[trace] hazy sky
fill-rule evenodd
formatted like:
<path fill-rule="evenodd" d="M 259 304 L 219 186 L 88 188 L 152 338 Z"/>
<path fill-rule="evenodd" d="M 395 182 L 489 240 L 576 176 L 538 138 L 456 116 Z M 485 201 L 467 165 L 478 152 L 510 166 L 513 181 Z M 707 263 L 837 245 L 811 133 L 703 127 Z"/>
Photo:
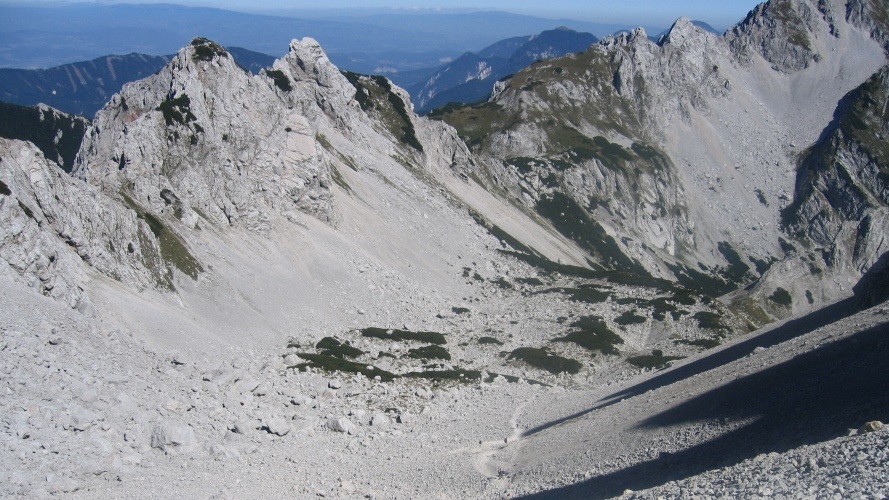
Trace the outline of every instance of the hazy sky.
<path fill-rule="evenodd" d="M 164 3 L 207 6 L 248 11 L 267 11 L 271 9 L 318 9 L 387 7 L 392 8 L 417 9 L 439 8 L 446 9 L 501 10 L 550 18 L 566 18 L 607 23 L 613 22 L 646 25 L 668 25 L 681 15 L 708 22 L 717 27 L 726 27 L 740 21 L 758 2 L 754 0 L 637 0 L 617 2 L 613 0 L 391 0 L 329 0 L 322 2 L 307 0 L 221 0 L 217 1 L 199 0 L 165 0 Z M 33 0 L 25 3 L 41 3 L 45 4 L 62 3 L 57 0 Z M 160 0 L 134 0 L 125 3 L 159 3 Z M 82 3 L 123 3 L 119 1 L 99 1 Z M 0 0 L 0 4 L 22 3 L 17 1 Z"/>

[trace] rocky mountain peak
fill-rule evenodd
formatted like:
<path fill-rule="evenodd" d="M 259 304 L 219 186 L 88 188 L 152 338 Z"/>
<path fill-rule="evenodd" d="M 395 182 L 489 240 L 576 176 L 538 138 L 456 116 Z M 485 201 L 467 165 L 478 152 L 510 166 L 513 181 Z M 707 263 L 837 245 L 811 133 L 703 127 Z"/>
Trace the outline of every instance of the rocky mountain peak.
<path fill-rule="evenodd" d="M 692 41 L 705 41 L 709 37 L 714 36 L 706 30 L 696 25 L 687 17 L 679 17 L 674 23 L 668 32 L 658 41 L 658 45 L 670 44 L 675 46 L 679 46 Z"/>
<path fill-rule="evenodd" d="M 245 225 L 253 230 L 266 228 L 272 213 L 286 214 L 296 208 L 326 220 L 333 218 L 328 189 L 329 172 L 316 159 L 314 136 L 307 119 L 285 101 L 276 89 L 277 82 L 267 76 L 253 76 L 240 68 L 221 46 L 204 39 L 195 39 L 156 75 L 127 85 L 97 115 L 92 127 L 87 133 L 75 167 L 75 175 L 110 192 L 123 192 L 135 203 L 153 212 L 170 216 L 190 227 L 206 222 L 223 225 Z"/>
<path fill-rule="evenodd" d="M 813 38 L 817 36 L 815 32 L 822 31 L 820 24 L 824 23 L 824 31 L 833 30 L 826 25 L 829 10 L 826 2 L 820 2 L 824 16 L 819 15 L 818 8 L 806 0 L 772 0 L 759 5 L 753 9 L 744 20 L 726 33 L 726 37 L 738 58 L 747 63 L 751 63 L 753 54 L 758 53 L 770 63 L 775 70 L 790 73 L 805 69 L 822 58 L 813 44 Z"/>
<path fill-rule="evenodd" d="M 354 98 L 355 90 L 343 74 L 329 59 L 317 41 L 309 37 L 291 40 L 289 53 L 282 58 L 275 61 L 272 71 L 265 73 L 274 79 L 276 85 L 285 95 L 284 99 L 291 105 L 299 109 L 301 113 L 313 120 L 322 119 L 324 114 L 335 121 L 350 109 L 357 108 Z"/>

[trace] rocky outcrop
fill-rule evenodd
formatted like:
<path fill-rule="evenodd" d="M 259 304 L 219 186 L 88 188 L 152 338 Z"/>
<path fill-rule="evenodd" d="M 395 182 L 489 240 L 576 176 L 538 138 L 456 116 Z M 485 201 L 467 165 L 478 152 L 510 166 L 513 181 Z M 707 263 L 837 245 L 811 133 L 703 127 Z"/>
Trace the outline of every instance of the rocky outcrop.
<path fill-rule="evenodd" d="M 277 82 L 268 76 L 253 76 L 241 69 L 224 49 L 209 40 L 194 39 L 159 74 L 125 86 L 97 116 L 84 142 L 73 174 L 109 192 L 124 194 L 146 209 L 194 227 L 202 220 L 217 225 L 240 225 L 257 230 L 267 229 L 272 213 L 288 214 L 298 209 L 324 220 L 331 220 L 333 215 L 330 197 L 330 172 L 321 161 L 307 113 L 287 105 Z M 329 75 L 320 72 L 311 85 L 320 89 Z"/>
<path fill-rule="evenodd" d="M 486 170 L 492 185 L 509 189 L 512 195 L 543 216 L 560 233 L 576 241 L 590 253 L 593 262 L 607 269 L 633 270 L 663 276 L 673 275 L 662 263 L 686 255 L 698 246 L 693 223 L 685 203 L 686 193 L 673 162 L 658 145 L 675 120 L 686 120 L 693 109 L 706 109 L 708 99 L 725 95 L 727 82 L 718 69 L 729 50 L 720 48 L 716 36 L 682 17 L 658 43 L 652 42 L 641 28 L 630 33 L 609 37 L 582 53 L 539 63 L 505 81 L 489 104 L 458 109 L 440 116 L 458 128 L 465 141 L 489 159 Z M 575 230 L 561 214 L 580 210 Z M 582 226 L 587 226 L 596 236 L 582 237 Z"/>
<path fill-rule="evenodd" d="M 817 14 L 808 1 L 800 0 L 773 0 L 761 4 L 748 14 L 745 20 L 727 32 L 726 38 L 737 57 L 747 64 L 751 64 L 754 54 L 762 56 L 776 70 L 789 73 L 801 70 L 822 58 L 813 45 L 810 33 L 817 21 Z M 830 2 L 819 2 L 825 16 L 832 16 Z"/>
<path fill-rule="evenodd" d="M 849 0 L 846 5 L 846 18 L 848 22 L 856 26 L 869 32 L 872 37 L 882 43 L 885 50 L 889 54 L 889 6 L 881 0 Z"/>
<path fill-rule="evenodd" d="M 784 213 L 786 225 L 791 232 L 832 254 L 844 254 L 849 256 L 858 272 L 866 272 L 889 247 L 884 240 L 889 228 L 889 138 L 889 65 L 847 96 L 836 120 L 820 142 L 815 145 L 803 159 L 797 177 L 794 202 Z"/>
<path fill-rule="evenodd" d="M 88 277 L 88 266 L 106 275 L 136 288 L 162 286 L 172 286 L 172 268 L 150 223 L 88 185 L 67 175 L 31 144 L 26 142 L 0 139 L 0 258 L 4 263 L 0 270 L 44 294 L 62 301 L 73 307 L 85 307 L 89 302 L 84 293 L 84 284 Z"/>
<path fill-rule="evenodd" d="M 273 230 L 276 219 L 297 220 L 300 211 L 333 225 L 332 174 L 337 168 L 376 169 L 383 157 L 392 166 L 404 165 L 418 174 L 463 171 L 472 163 L 468 151 L 450 127 L 416 117 L 406 93 L 386 79 L 343 74 L 330 62 L 315 40 L 294 41 L 288 54 L 259 76 L 244 72 L 223 48 L 206 39 L 195 39 L 155 76 L 126 85 L 97 116 L 87 131 L 70 178 L 27 142 L 5 141 L 2 149 L 4 228 L 1 253 L 9 266 L 4 268 L 40 291 L 76 306 L 86 302 L 83 291 L 91 268 L 137 289 L 175 290 L 176 273 L 195 278 L 205 269 L 187 243 L 203 226 L 238 227 L 261 232 Z M 57 118 L 53 109 L 39 109 L 44 122 Z M 350 187 L 338 176 L 342 188 L 349 193 Z"/>

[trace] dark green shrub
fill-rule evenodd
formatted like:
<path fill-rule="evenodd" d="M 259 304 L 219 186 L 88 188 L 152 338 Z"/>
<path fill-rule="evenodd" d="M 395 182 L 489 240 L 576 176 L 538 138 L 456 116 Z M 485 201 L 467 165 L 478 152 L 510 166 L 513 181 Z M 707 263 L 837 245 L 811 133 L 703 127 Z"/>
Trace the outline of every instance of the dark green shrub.
<path fill-rule="evenodd" d="M 694 314 L 693 318 L 697 320 L 700 328 L 719 330 L 729 330 L 731 329 L 722 323 L 722 316 L 717 313 L 705 311 L 701 311 Z"/>
<path fill-rule="evenodd" d="M 198 37 L 191 40 L 191 45 L 194 49 L 193 59 L 199 61 L 211 61 L 215 56 L 227 57 L 228 55 L 224 48 L 218 44 L 205 38 Z"/>
<path fill-rule="evenodd" d="M 662 351 L 658 350 L 654 350 L 651 355 L 642 355 L 628 358 L 626 361 L 635 366 L 646 369 L 651 368 L 655 368 L 657 369 L 665 367 L 670 361 L 684 359 L 684 357 L 678 356 L 664 356 Z"/>
<path fill-rule="evenodd" d="M 792 297 L 788 291 L 780 287 L 778 287 L 768 298 L 772 301 L 782 306 L 788 307 L 792 305 Z"/>
<path fill-rule="evenodd" d="M 443 334 L 435 332 L 413 332 L 404 330 L 392 329 L 387 329 L 375 327 L 370 327 L 360 330 L 363 336 L 388 340 L 400 340 L 415 341 L 441 345 L 446 344 L 446 340 Z"/>
<path fill-rule="evenodd" d="M 582 316 L 576 320 L 570 325 L 577 330 L 568 333 L 566 336 L 557 338 L 552 341 L 557 342 L 571 342 L 576 344 L 589 350 L 597 350 L 605 354 L 617 355 L 618 351 L 615 346 L 624 343 L 623 339 L 609 328 L 607 326 L 600 316 Z"/>
<path fill-rule="evenodd" d="M 451 360 L 451 355 L 446 349 L 438 345 L 428 345 L 423 347 L 409 350 L 408 353 L 408 357 L 416 359 L 436 359 Z"/>
<path fill-rule="evenodd" d="M 291 83 L 289 79 L 283 71 L 278 70 L 266 69 L 264 73 L 272 79 L 274 84 L 281 90 L 285 92 L 289 92 L 293 90 Z"/>
<path fill-rule="evenodd" d="M 175 123 L 183 125 L 196 121 L 196 116 L 190 111 L 190 99 L 185 93 L 180 96 L 175 98 L 169 97 L 160 103 L 156 109 L 162 112 L 166 125 L 171 126 Z"/>
<path fill-rule="evenodd" d="M 646 322 L 646 318 L 642 316 L 635 314 L 635 310 L 631 311 L 627 311 L 617 317 L 614 321 L 618 324 L 622 326 L 626 326 L 632 324 L 640 324 Z"/>
<path fill-rule="evenodd" d="M 308 367 L 311 367 L 333 372 L 338 371 L 348 373 L 359 373 L 369 378 L 380 377 L 382 381 L 393 381 L 396 377 L 394 374 L 378 368 L 370 366 L 364 363 L 360 363 L 346 360 L 342 358 L 323 354 L 301 353 L 297 353 L 299 357 L 307 360 L 308 362 L 293 366 L 288 368 L 293 368 L 303 370 Z"/>
<path fill-rule="evenodd" d="M 325 337 L 318 342 L 315 347 L 324 355 L 342 358 L 355 358 L 365 353 L 357 348 L 351 346 L 349 342 L 340 342 L 339 340 L 332 337 Z"/>
<path fill-rule="evenodd" d="M 682 344 L 692 346 L 701 347 L 705 349 L 715 348 L 721 344 L 721 340 L 717 338 L 712 338 L 708 339 L 698 339 L 690 340 L 684 339 L 673 342 L 677 344 Z"/>
<path fill-rule="evenodd" d="M 550 354 L 544 348 L 535 348 L 526 347 L 513 350 L 508 359 L 514 359 L 523 361 L 531 366 L 545 370 L 553 374 L 558 374 L 564 372 L 571 374 L 575 374 L 579 372 L 582 367 L 581 363 L 572 359 Z"/>

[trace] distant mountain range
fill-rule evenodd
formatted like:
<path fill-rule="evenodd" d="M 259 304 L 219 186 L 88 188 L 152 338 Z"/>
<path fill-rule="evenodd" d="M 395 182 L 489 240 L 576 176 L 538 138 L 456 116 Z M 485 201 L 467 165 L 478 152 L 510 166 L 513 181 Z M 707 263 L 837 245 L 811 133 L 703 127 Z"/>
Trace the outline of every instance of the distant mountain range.
<path fill-rule="evenodd" d="M 390 70 L 399 72 L 439 66 L 444 59 L 508 38 L 542 31 L 560 25 L 602 36 L 631 26 L 601 24 L 564 19 L 556 20 L 499 12 L 447 13 L 436 12 L 388 11 L 384 14 L 338 16 L 330 12 L 313 19 L 251 14 L 211 8 L 200 8 L 166 4 L 126 4 L 106 5 L 85 3 L 59 7 L 25 6 L 0 6 L 0 67 L 43 68 L 100 57 L 109 53 L 124 54 L 134 52 L 158 56 L 173 53 L 195 36 L 203 36 L 217 41 L 225 46 L 238 46 L 262 53 L 277 54 L 286 48 L 292 39 L 310 36 L 322 43 L 332 61 L 341 68 L 362 73 L 384 74 Z M 664 27 L 646 28 L 654 34 Z"/>
<path fill-rule="evenodd" d="M 127 55 L 109 55 L 86 61 L 62 65 L 46 69 L 0 69 L 0 101 L 29 106 L 43 103 L 67 113 L 91 117 L 126 83 L 147 77 L 161 69 L 172 57 L 132 53 Z M 240 66 L 254 74 L 273 63 L 274 57 L 233 46 L 229 51 Z"/>
<path fill-rule="evenodd" d="M 538 35 L 509 38 L 488 46 L 477 53 L 466 53 L 435 71 L 428 79 L 412 86 L 408 89 L 418 111 L 423 112 L 451 102 L 469 103 L 483 99 L 490 95 L 494 82 L 529 65 L 535 61 L 557 57 L 573 52 L 583 51 L 598 40 L 594 35 L 575 31 L 565 27 L 542 32 Z"/>

